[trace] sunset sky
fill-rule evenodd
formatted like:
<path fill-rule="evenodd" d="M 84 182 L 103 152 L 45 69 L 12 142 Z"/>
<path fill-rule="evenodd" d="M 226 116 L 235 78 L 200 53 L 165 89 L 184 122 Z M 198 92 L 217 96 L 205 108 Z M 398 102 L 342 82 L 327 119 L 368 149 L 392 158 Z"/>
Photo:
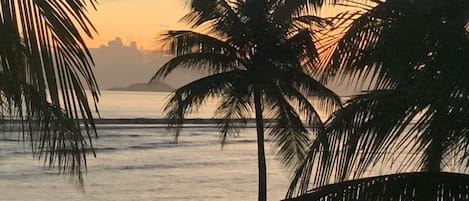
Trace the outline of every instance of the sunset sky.
<path fill-rule="evenodd" d="M 87 40 L 87 43 L 90 48 L 95 48 L 107 43 L 108 41 L 113 40 L 117 37 L 121 37 L 126 46 L 132 41 L 136 41 L 139 48 L 154 50 L 156 47 L 154 38 L 165 30 L 178 29 L 187 29 L 188 25 L 177 21 L 190 10 L 187 4 L 188 0 L 98 0 L 97 10 L 89 9 L 89 16 L 98 31 L 93 40 Z M 331 16 L 332 14 L 345 9 L 340 9 L 336 7 L 332 9 L 327 6 L 323 10 L 323 16 Z"/>
<path fill-rule="evenodd" d="M 132 41 L 136 41 L 139 48 L 148 49 L 155 49 L 155 45 L 154 40 L 156 36 L 164 30 L 183 28 L 188 26 L 182 23 L 177 23 L 180 18 L 189 10 L 186 4 L 187 0 L 98 0 L 97 11 L 90 8 L 89 12 L 89 16 L 98 31 L 98 33 L 93 40 L 87 40 L 87 43 L 90 48 L 98 47 L 117 37 L 121 37 L 126 46 Z"/>

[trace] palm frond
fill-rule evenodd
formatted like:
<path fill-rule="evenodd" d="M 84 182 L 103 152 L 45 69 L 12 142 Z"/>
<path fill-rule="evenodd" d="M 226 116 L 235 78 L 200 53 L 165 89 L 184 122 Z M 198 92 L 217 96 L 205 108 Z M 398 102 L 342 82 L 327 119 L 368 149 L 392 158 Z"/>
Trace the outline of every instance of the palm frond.
<path fill-rule="evenodd" d="M 339 108 L 341 104 L 337 95 L 300 70 L 297 71 L 290 69 L 287 74 L 289 78 L 280 77 L 277 83 L 271 85 L 277 85 L 277 89 L 271 88 L 266 93 L 266 102 L 269 106 L 271 111 L 270 118 L 275 121 L 270 132 L 273 137 L 280 154 L 283 158 L 284 163 L 292 167 L 296 166 L 296 162 L 301 161 L 305 154 L 306 148 L 310 140 L 310 132 L 306 129 L 305 124 L 310 125 L 310 130 L 315 132 L 323 132 L 323 123 L 319 114 L 311 102 L 313 101 L 310 96 L 318 97 L 322 101 L 331 108 Z M 274 73 L 282 75 L 284 73 Z"/>
<path fill-rule="evenodd" d="M 176 130 L 175 140 L 177 141 L 181 127 L 184 121 L 186 114 L 197 111 L 198 108 L 209 98 L 219 97 L 229 91 L 233 84 L 245 82 L 246 76 L 244 71 L 236 70 L 235 71 L 225 72 L 207 76 L 194 81 L 183 86 L 175 90 L 165 105 L 164 110 L 166 113 L 166 118 L 169 119 L 169 128 L 177 129 Z"/>
<path fill-rule="evenodd" d="M 227 19 L 238 19 L 237 7 L 243 3 L 241 0 L 229 1 L 231 0 L 191 0 L 190 3 L 191 12 L 185 15 L 181 20 L 193 25 L 193 27 L 197 27 L 205 23 L 213 22 L 215 27 L 224 24 Z M 229 22 L 233 23 L 233 20 L 230 20 Z M 225 27 L 219 30 L 225 30 Z"/>
<path fill-rule="evenodd" d="M 221 119 L 218 123 L 220 126 L 219 127 L 220 137 L 222 149 L 226 142 L 228 136 L 236 136 L 240 133 L 240 128 L 245 127 L 247 123 L 247 118 L 252 114 L 253 110 L 252 105 L 253 105 L 251 95 L 250 88 L 247 83 L 240 82 L 236 82 L 230 87 L 232 87 L 227 93 L 222 96 L 222 100 L 219 105 L 215 113 L 215 117 Z"/>
<path fill-rule="evenodd" d="M 292 183 L 289 192 L 291 194 L 300 188 L 304 191 L 310 181 L 311 171 L 314 166 L 318 170 L 313 180 L 315 185 L 323 185 L 333 181 L 341 181 L 359 176 L 369 167 L 375 165 L 376 160 L 381 159 L 381 155 L 373 154 L 385 152 L 391 146 L 399 143 L 398 139 L 397 130 L 394 126 L 397 120 L 403 115 L 408 115 L 404 104 L 402 110 L 398 110 L 395 106 L 391 115 L 389 115 L 390 102 L 399 105 L 396 99 L 403 101 L 400 97 L 395 96 L 393 92 L 383 91 L 379 92 L 375 92 L 359 96 L 349 101 L 345 107 L 334 114 L 326 125 L 324 133 L 320 133 L 313 141 L 310 148 L 309 154 L 298 167 L 294 177 L 294 182 L 305 182 L 307 183 L 296 184 Z M 385 104 L 376 100 L 390 100 Z M 380 111 L 379 115 L 374 116 L 376 111 Z"/>
<path fill-rule="evenodd" d="M 326 18 L 318 17 L 320 16 L 308 15 L 300 15 L 302 16 L 295 17 L 294 16 L 292 20 L 293 24 L 297 23 L 301 23 L 303 27 L 315 25 L 319 27 L 323 27 L 326 25 L 332 25 L 332 22 Z"/>
<path fill-rule="evenodd" d="M 274 1 L 252 0 L 191 0 L 191 11 L 184 19 L 197 28 L 207 25 L 211 28 L 207 31 L 223 40 L 205 39 L 205 36 L 195 35 L 191 32 L 171 32 L 168 38 L 170 50 L 182 58 L 176 58 L 158 72 L 158 76 L 166 75 L 179 65 L 192 64 L 198 67 L 184 66 L 191 69 L 203 69 L 215 73 L 176 90 L 166 106 L 167 117 L 172 120 L 170 125 L 180 130 L 185 114 L 197 109 L 207 97 L 217 97 L 222 99 L 215 116 L 224 119 L 219 122 L 222 146 L 228 135 L 237 133 L 239 127 L 245 125 L 244 117 L 254 107 L 256 119 L 258 146 L 259 181 L 259 200 L 265 200 L 266 190 L 265 181 L 264 128 L 263 118 L 268 112 L 273 123 L 270 133 L 284 163 L 293 168 L 305 155 L 310 142 L 310 134 L 305 125 L 312 126 L 311 131 L 323 131 L 323 123 L 310 98 L 317 98 L 322 106 L 327 106 L 327 112 L 340 108 L 341 104 L 338 96 L 305 73 L 305 68 L 317 68 L 314 58 L 319 56 L 315 45 L 314 26 L 322 27 L 327 21 L 313 15 L 313 11 L 325 2 L 321 0 L 284 0 Z M 216 76 L 225 77 L 219 80 L 213 80 Z M 229 77 L 236 74 L 236 78 Z"/>
<path fill-rule="evenodd" d="M 186 30 L 177 30 L 173 31 L 169 31 L 166 33 L 161 35 L 159 41 L 162 45 L 163 49 L 167 50 L 171 54 L 178 56 L 190 53 L 215 53 L 224 54 L 228 56 L 236 56 L 236 49 L 226 42 L 213 36 L 192 31 Z"/>
<path fill-rule="evenodd" d="M 392 160 L 386 156 L 389 152 L 401 162 L 393 172 L 417 171 L 421 170 L 433 172 L 442 171 L 449 160 L 459 160 L 463 165 L 467 159 L 466 139 L 467 135 L 467 118 L 465 118 L 467 103 L 463 103 L 467 96 L 466 84 L 462 84 L 461 80 L 467 80 L 465 74 L 468 63 L 465 58 L 468 51 L 467 24 L 469 3 L 465 1 L 377 1 L 378 5 L 354 20 L 350 25 L 346 25 L 346 33 L 337 46 L 330 63 L 331 67 L 323 76 L 339 75 L 343 77 L 352 75 L 352 79 L 361 79 L 365 77 L 373 77 L 376 82 L 375 88 L 387 90 L 374 90 L 352 98 L 344 108 L 335 113 L 327 123 L 325 132 L 314 139 L 306 159 L 299 164 L 287 196 L 304 193 L 310 182 L 319 185 L 362 177 L 369 169 Z M 360 190 L 359 195 L 349 187 L 341 193 L 336 192 L 324 199 L 341 199 L 366 195 L 372 200 L 389 199 L 376 194 L 369 194 L 365 192 L 378 192 L 372 189 Z M 406 192 L 397 192 L 396 196 L 404 196 Z M 433 194 L 431 198 L 436 200 L 439 195 Z M 388 187 L 380 186 L 376 189 L 384 190 Z M 464 172 L 468 166 L 461 168 Z"/>
<path fill-rule="evenodd" d="M 9 118 L 25 121 L 20 124 L 29 126 L 20 126 L 25 135 L 31 139 L 41 139 L 41 143 L 31 142 L 32 150 L 44 159 L 52 167 L 59 167 L 61 173 L 68 173 L 72 175 L 78 175 L 80 185 L 82 181 L 81 172 L 86 162 L 86 148 L 92 148 L 92 134 L 96 133 L 93 117 L 85 90 L 89 90 L 95 106 L 98 99 L 99 92 L 96 81 L 91 69 L 93 62 L 90 54 L 82 37 L 81 32 L 90 37 L 95 30 L 86 14 L 87 6 L 96 4 L 94 0 L 61 1 L 27 0 L 19 1 L 2 1 L 0 14 L 1 18 L 0 23 L 2 43 L 0 47 L 1 77 L 11 83 L 2 82 L 0 87 L 2 107 L 11 108 L 5 111 Z M 28 129 L 39 121 L 42 129 Z M 84 125 L 84 130 L 78 125 Z"/>
<path fill-rule="evenodd" d="M 326 1 L 322 0 L 276 0 L 270 2 L 271 6 L 271 9 L 274 11 L 276 20 L 277 19 L 287 19 L 293 16 L 299 16 L 303 14 L 304 13 L 316 13 L 322 5 L 326 3 L 329 4 L 334 4 L 339 0 L 330 0 Z"/>
<path fill-rule="evenodd" d="M 427 170 L 433 166 L 433 169 L 441 169 L 440 162 L 446 158 L 462 157 L 461 153 L 455 157 L 455 149 L 460 149 L 463 144 L 456 143 L 466 136 L 464 130 L 466 126 L 451 123 L 447 126 L 443 126 L 441 122 L 454 118 L 448 109 L 439 108 L 447 104 L 442 102 L 442 106 L 428 106 L 428 102 L 424 100 L 419 100 L 420 105 L 414 104 L 415 98 L 397 90 L 382 90 L 369 92 L 351 99 L 344 108 L 340 110 L 328 121 L 325 132 L 327 137 L 314 139 L 307 157 L 301 164 L 296 171 L 293 182 L 306 182 L 304 183 L 292 183 L 289 192 L 290 197 L 295 192 L 303 193 L 310 180 L 312 168 L 318 168 L 313 180 L 314 185 L 322 185 L 332 182 L 339 182 L 349 179 L 355 179 L 363 175 L 371 168 L 375 168 L 379 161 L 386 161 L 386 153 L 392 153 L 393 157 L 405 162 L 398 165 L 398 169 L 392 170 L 398 172 L 416 170 Z M 327 163 L 321 158 L 328 158 Z M 439 114 L 441 118 L 436 118 Z"/>
<path fill-rule="evenodd" d="M 328 200 L 332 201 L 353 200 L 374 201 L 397 200 L 407 201 L 416 200 L 466 200 L 469 196 L 469 190 L 467 189 L 469 176 L 464 174 L 446 173 L 435 173 L 414 172 L 410 173 L 406 173 L 374 177 L 349 181 L 323 186 L 312 190 L 304 195 L 295 198 L 285 199 L 289 201 L 311 201 Z"/>
<path fill-rule="evenodd" d="M 408 135 L 410 138 L 401 139 L 402 132 L 418 113 L 418 110 L 409 110 L 406 98 L 400 93 L 396 91 L 375 91 L 356 97 L 345 107 L 343 111 L 338 113 L 326 128 L 332 135 L 331 141 L 335 141 L 334 148 L 330 147 L 332 151 L 339 154 L 337 159 L 332 164 L 337 165 L 336 173 L 333 177 L 340 181 L 351 177 L 356 178 L 365 173 L 366 169 L 374 166 L 378 160 L 383 159 L 384 155 L 379 153 L 386 153 L 394 147 L 398 147 L 402 144 L 406 144 L 413 140 L 416 135 Z M 392 150 L 397 154 L 406 152 L 409 150 Z M 416 160 L 415 158 L 411 158 L 408 160 Z M 411 157 L 417 157 L 417 154 Z"/>
<path fill-rule="evenodd" d="M 340 32 L 346 32 L 343 36 L 341 34 L 333 35 L 329 40 L 335 42 L 337 37 L 341 37 L 337 45 L 332 47 L 336 51 L 326 50 L 334 53 L 327 57 L 330 58 L 329 66 L 325 70 L 322 77 L 322 80 L 328 81 L 336 75 L 342 75 L 341 79 L 348 75 L 352 76 L 352 80 L 356 80 L 359 78 L 369 76 L 376 76 L 378 75 L 370 71 L 376 66 L 371 62 L 366 60 L 365 57 L 371 57 L 365 53 L 372 54 L 374 53 L 366 51 L 377 45 L 379 35 L 386 24 L 380 12 L 383 12 L 381 7 L 376 7 L 367 12 L 362 12 L 342 13 L 337 16 L 336 24 L 341 24 L 336 26 L 341 28 L 335 28 Z M 327 47 L 329 43 L 325 42 L 323 46 Z M 356 15 L 360 15 L 358 19 Z M 353 20 L 353 24 L 349 22 Z M 344 27 L 339 26 L 344 25 Z"/>
<path fill-rule="evenodd" d="M 331 157 L 334 153 L 330 152 L 329 144 L 327 136 L 324 131 L 320 132 L 316 132 L 314 137 L 312 137 L 312 141 L 303 159 L 296 164 L 290 184 L 289 188 L 286 194 L 286 198 L 290 198 L 305 194 L 308 190 L 312 174 L 315 172 L 324 172 L 319 175 L 315 175 L 314 179 L 314 183 L 327 183 L 329 182 L 332 169 L 324 169 L 323 167 L 330 166 Z"/>
<path fill-rule="evenodd" d="M 80 125 L 67 117 L 65 111 L 53 105 L 46 105 L 42 112 L 34 115 L 38 118 L 32 119 L 28 119 L 28 130 L 37 133 L 43 133 L 39 136 L 31 135 L 29 140 L 34 144 L 32 147 L 34 152 L 37 153 L 39 158 L 43 158 L 45 162 L 49 164 L 49 167 L 59 166 L 59 173 L 65 172 L 73 175 L 77 175 L 80 185 L 84 182 L 82 175 L 83 175 L 83 171 L 86 167 L 86 154 L 89 153 L 95 154 L 91 142 L 88 145 L 87 141 L 80 131 Z M 38 140 L 34 138 L 38 136 Z"/>
<path fill-rule="evenodd" d="M 290 73 L 293 78 L 294 86 L 295 86 L 306 96 L 313 98 L 319 102 L 319 107 L 327 114 L 331 113 L 342 107 L 342 101 L 340 97 L 336 93 L 329 89 L 321 83 L 310 76 L 301 71 L 298 70 Z"/>
<path fill-rule="evenodd" d="M 319 54 L 315 45 L 315 39 L 312 34 L 310 29 L 302 29 L 300 30 L 293 30 L 292 36 L 291 36 L 286 40 L 284 45 L 288 46 L 291 50 L 292 53 L 296 56 L 295 60 L 302 62 L 302 66 L 305 70 L 309 71 L 313 71 L 317 67 L 318 59 Z"/>
<path fill-rule="evenodd" d="M 296 163 L 293 163 L 300 160 L 303 158 L 310 140 L 308 131 L 305 127 L 300 117 L 290 103 L 284 96 L 282 93 L 278 93 L 271 91 L 266 93 L 265 101 L 269 108 L 270 114 L 269 116 L 275 121 L 269 127 L 269 135 L 273 137 L 274 145 L 278 150 L 284 164 L 291 167 Z"/>
<path fill-rule="evenodd" d="M 160 68 L 151 79 L 151 80 L 163 78 L 170 74 L 174 69 L 181 68 L 196 69 L 210 73 L 210 74 L 222 72 L 226 72 L 232 70 L 242 68 L 244 62 L 239 59 L 238 58 L 236 50 L 229 43 L 208 35 L 191 31 L 179 30 L 181 31 L 168 31 L 168 33 L 162 35 L 161 41 L 163 49 L 165 49 L 171 54 L 177 55 Z"/>
<path fill-rule="evenodd" d="M 153 76 L 150 80 L 150 82 L 153 80 L 157 80 L 168 76 L 170 74 L 175 70 L 179 68 L 184 68 L 190 70 L 199 70 L 197 71 L 213 74 L 230 71 L 241 68 L 241 67 L 235 58 L 224 54 L 216 53 L 190 53 L 178 56 L 171 59 L 160 68 Z"/>

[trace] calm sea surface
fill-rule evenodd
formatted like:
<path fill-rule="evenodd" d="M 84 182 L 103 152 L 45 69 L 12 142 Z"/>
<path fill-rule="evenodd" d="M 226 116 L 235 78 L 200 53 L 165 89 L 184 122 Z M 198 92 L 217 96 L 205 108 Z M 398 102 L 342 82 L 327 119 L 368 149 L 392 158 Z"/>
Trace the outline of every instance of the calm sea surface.
<path fill-rule="evenodd" d="M 244 201 L 257 200 L 257 157 L 255 129 L 251 128 L 242 130 L 239 137 L 230 139 L 228 145 L 221 150 L 217 130 L 212 126 L 199 124 L 183 130 L 178 144 L 173 144 L 173 134 L 165 129 L 163 125 L 99 125 L 98 130 L 99 139 L 94 142 L 98 158 L 88 158 L 88 172 L 85 178 L 85 193 L 81 192 L 63 176 L 58 176 L 55 171 L 44 168 L 43 163 L 33 159 L 27 143 L 23 144 L 15 133 L 0 133 L 0 201 L 161 201 L 177 201 L 181 200 L 200 201 Z M 163 118 L 162 105 L 167 101 L 168 93 L 141 92 L 116 92 L 104 91 L 99 104 L 101 118 Z M 289 183 L 290 174 L 278 161 L 271 146 L 267 146 L 266 152 L 268 171 L 268 200 L 277 201 L 283 199 Z M 391 156 L 378 168 L 373 168 L 367 172 L 368 177 L 393 172 L 397 164 L 403 163 L 405 158 Z M 213 116 L 216 101 L 210 101 L 190 118 L 209 118 Z M 446 171 L 459 171 L 456 161 L 447 161 Z"/>
<path fill-rule="evenodd" d="M 95 143 L 97 158 L 88 158 L 88 172 L 85 178 L 85 194 L 79 191 L 62 176 L 57 176 L 54 171 L 43 167 L 43 163 L 33 159 L 28 146 L 23 144 L 14 134 L 0 134 L 0 201 L 112 201 L 183 200 L 200 201 L 257 200 L 257 166 L 255 136 L 255 129 L 244 129 L 238 138 L 231 139 L 228 145 L 221 149 L 216 128 L 198 127 L 183 130 L 179 144 L 173 144 L 173 134 L 162 128 L 153 128 L 131 125 L 127 128 L 110 126 L 98 130 L 99 139 Z M 167 97 L 168 93 L 128 92 L 110 92 L 104 91 L 99 106 L 102 118 L 159 118 L 163 117 L 161 108 Z M 267 145 L 268 181 L 268 200 L 279 200 L 283 198 L 289 182 L 289 174 L 276 158 L 271 147 Z M 191 117 L 209 118 L 214 114 L 213 102 L 209 102 L 207 107 L 203 107 Z"/>

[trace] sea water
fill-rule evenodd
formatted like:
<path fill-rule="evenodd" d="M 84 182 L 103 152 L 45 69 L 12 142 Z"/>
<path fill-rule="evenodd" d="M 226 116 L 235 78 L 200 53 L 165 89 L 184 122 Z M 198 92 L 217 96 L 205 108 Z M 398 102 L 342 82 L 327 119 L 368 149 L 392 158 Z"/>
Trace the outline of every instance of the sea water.
<path fill-rule="evenodd" d="M 32 157 L 28 144 L 23 142 L 16 133 L 0 133 L 0 201 L 154 201 L 177 201 L 181 200 L 200 201 L 248 201 L 257 199 L 257 153 L 255 128 L 242 129 L 239 137 L 231 138 L 222 150 L 216 126 L 197 124 L 183 129 L 178 144 L 174 143 L 174 133 L 165 129 L 163 125 L 98 125 L 99 138 L 94 140 L 97 158 L 89 157 L 84 189 L 77 189 L 74 184 L 69 183 L 66 177 L 57 175 L 56 170 L 44 167 L 44 163 Z M 104 91 L 99 106 L 101 118 L 164 118 L 162 107 L 168 98 L 169 93 L 145 92 L 118 92 Z M 283 199 L 287 190 L 291 174 L 278 160 L 268 138 L 266 144 L 268 200 L 277 201 Z M 210 100 L 189 118 L 212 118 L 216 107 L 217 100 Z M 392 172 L 396 168 L 395 164 L 403 163 L 402 158 L 394 158 L 388 165 L 370 169 L 365 176 L 374 176 Z M 448 171 L 457 171 L 457 163 L 449 161 Z"/>
<path fill-rule="evenodd" d="M 135 201 L 162 200 L 174 201 L 183 200 L 200 201 L 257 200 L 257 159 L 255 129 L 251 128 L 242 130 L 239 137 L 230 139 L 227 145 L 222 150 L 216 127 L 202 125 L 184 129 L 177 144 L 173 143 L 173 133 L 156 125 L 128 125 L 124 127 L 117 125 L 99 126 L 98 132 L 99 138 L 94 141 L 97 157 L 88 157 L 88 170 L 85 178 L 84 193 L 73 184 L 69 183 L 66 177 L 57 175 L 55 170 L 46 168 L 42 162 L 33 158 L 27 143 L 25 144 L 14 134 L 0 133 L 0 201 Z M 163 118 L 162 105 L 167 99 L 168 93 L 130 92 L 108 92 L 104 91 L 99 106 L 102 118 Z M 268 193 L 268 200 L 279 200 L 283 198 L 288 186 L 290 174 L 284 166 L 278 161 L 273 149 L 267 141 Z M 210 118 L 213 114 L 215 104 L 210 102 L 190 117 L 203 118 Z"/>

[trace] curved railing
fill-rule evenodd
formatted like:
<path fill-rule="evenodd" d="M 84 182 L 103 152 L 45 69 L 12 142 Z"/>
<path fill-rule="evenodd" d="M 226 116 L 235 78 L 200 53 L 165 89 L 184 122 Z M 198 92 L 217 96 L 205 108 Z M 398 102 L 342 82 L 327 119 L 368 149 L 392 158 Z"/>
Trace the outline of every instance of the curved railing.
<path fill-rule="evenodd" d="M 469 175 L 464 174 L 440 172 L 441 173 L 415 172 L 413 173 L 405 173 L 373 177 L 354 180 L 323 186 L 312 190 L 303 195 L 296 198 L 286 199 L 289 201 L 469 201 Z"/>

